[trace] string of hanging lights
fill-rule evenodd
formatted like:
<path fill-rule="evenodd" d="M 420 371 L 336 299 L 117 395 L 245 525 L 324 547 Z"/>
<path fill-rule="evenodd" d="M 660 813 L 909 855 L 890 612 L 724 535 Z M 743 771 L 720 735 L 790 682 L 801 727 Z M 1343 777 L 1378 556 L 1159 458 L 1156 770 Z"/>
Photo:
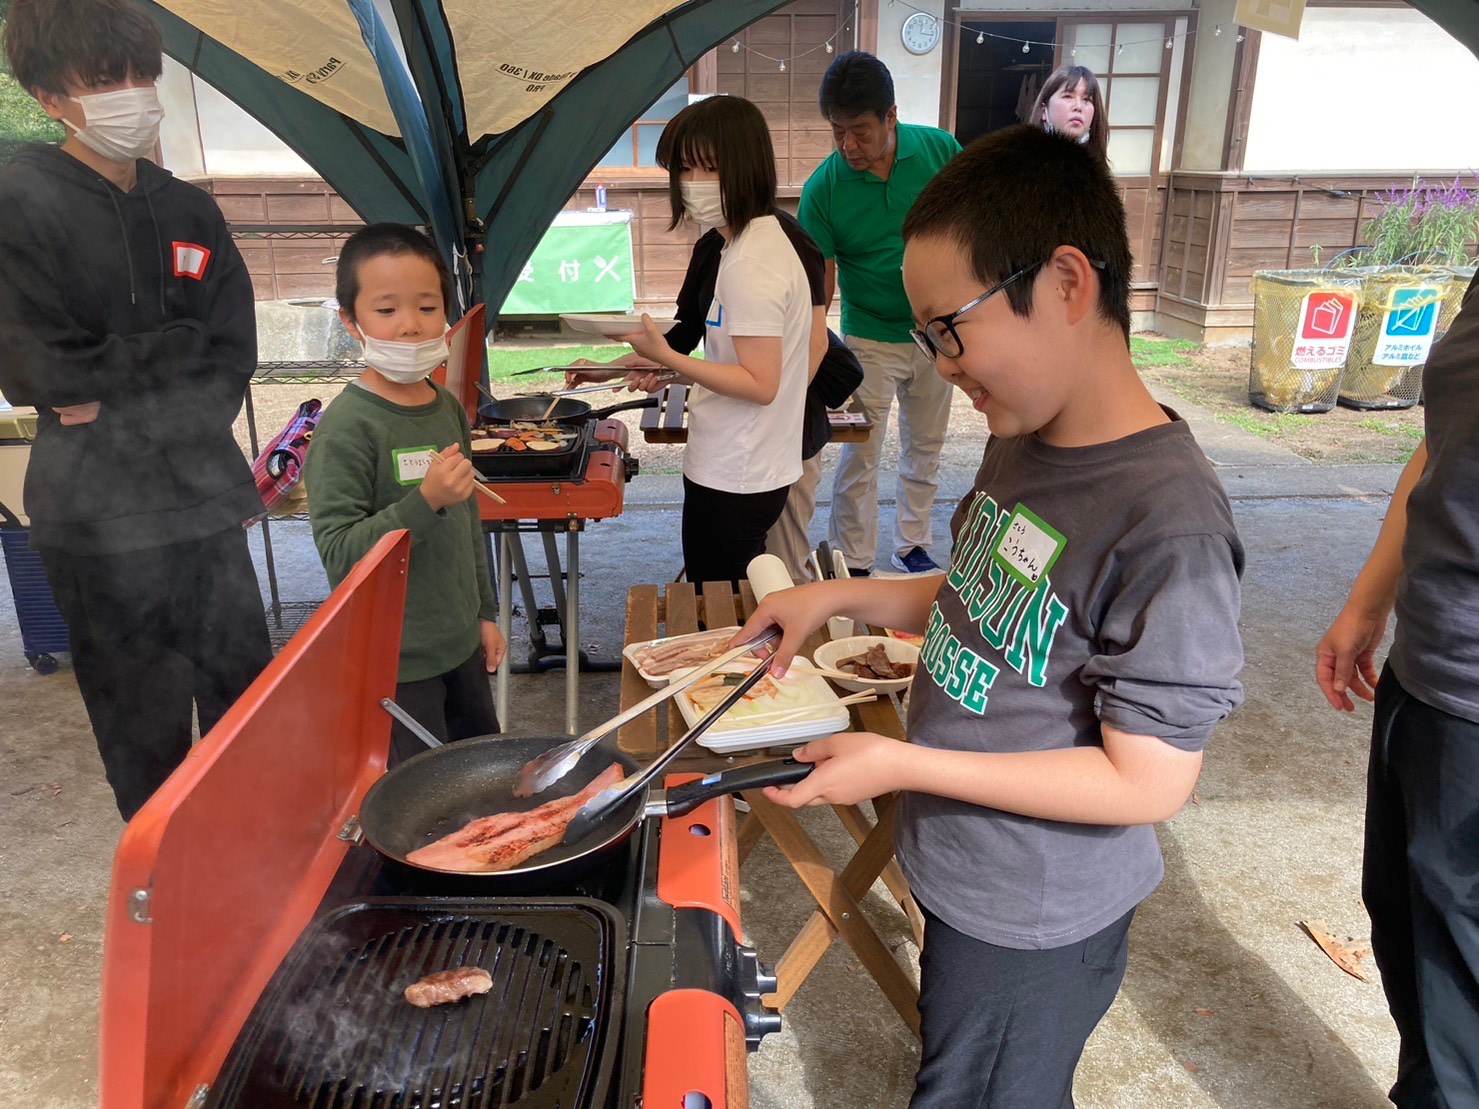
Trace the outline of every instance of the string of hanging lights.
<path fill-rule="evenodd" d="M 954 27 L 962 33 L 962 41 L 974 35 L 975 45 L 983 45 L 988 39 L 1021 44 L 1021 53 L 1029 54 L 1033 46 L 1050 47 L 1056 50 L 1067 47 L 1070 58 L 1076 58 L 1079 50 L 1107 49 L 1113 44 L 1117 56 L 1122 55 L 1125 47 L 1140 45 L 1159 40 L 1159 38 L 1096 44 L 1075 43 L 1030 39 L 987 31 L 977 26 L 969 26 L 957 20 L 950 20 L 909 3 L 905 0 L 889 0 L 891 6 L 897 3 L 913 12 L 930 16 L 942 27 Z M 738 38 L 731 40 L 731 51 L 736 54 L 742 51 L 754 56 L 777 64 L 780 72 L 787 72 L 787 64 L 823 49 L 828 54 L 835 53 L 835 42 L 858 16 L 858 7 L 855 3 L 853 11 L 839 27 L 836 33 L 821 44 L 787 58 L 774 57 L 740 42 Z M 1198 32 L 1192 28 L 1164 38 L 1164 49 L 1173 50 L 1177 39 L 1189 39 Z M 1245 42 L 1245 37 L 1238 25 L 1226 22 L 1217 24 L 1212 29 L 1213 37 L 1220 37 L 1227 26 L 1236 29 L 1236 43 Z"/>
<path fill-rule="evenodd" d="M 1020 36 L 1004 35 L 984 30 L 978 26 L 970 27 L 957 20 L 947 20 L 942 16 L 918 7 L 906 0 L 889 0 L 891 7 L 896 3 L 912 12 L 931 16 L 938 25 L 957 28 L 962 34 L 963 40 L 973 34 L 976 45 L 983 45 L 988 38 L 1000 41 L 1021 44 L 1023 54 L 1030 53 L 1032 46 L 1050 47 L 1055 50 L 1065 46 L 1069 51 L 1070 57 L 1075 57 L 1079 49 L 1105 49 L 1114 44 L 1117 54 L 1122 54 L 1125 46 L 1142 45 L 1149 42 L 1159 41 L 1160 38 L 1096 44 L 1073 43 L 1048 40 L 1025 39 Z M 1197 31 L 1189 29 L 1164 39 L 1165 50 L 1173 49 L 1176 39 L 1189 39 Z M 1220 37 L 1225 26 L 1237 28 L 1236 24 L 1228 22 L 1216 24 L 1213 29 L 1213 37 Z M 1236 41 L 1240 43 L 1246 38 L 1239 28 L 1236 34 Z"/>
<path fill-rule="evenodd" d="M 738 53 L 742 50 L 751 55 L 778 64 L 779 72 L 786 72 L 788 60 L 793 62 L 821 50 L 832 55 L 835 51 L 835 43 L 857 18 L 860 7 L 855 3 L 852 13 L 840 24 L 836 32 L 821 44 L 794 55 L 790 59 L 773 57 L 742 43 L 736 38 L 731 41 L 731 52 Z"/>

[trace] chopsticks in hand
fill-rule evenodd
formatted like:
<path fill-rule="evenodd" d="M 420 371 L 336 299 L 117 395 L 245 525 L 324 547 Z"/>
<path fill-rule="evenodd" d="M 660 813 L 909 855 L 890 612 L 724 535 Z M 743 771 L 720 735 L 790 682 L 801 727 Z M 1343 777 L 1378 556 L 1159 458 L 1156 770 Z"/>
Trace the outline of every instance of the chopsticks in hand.
<path fill-rule="evenodd" d="M 482 494 L 500 504 L 506 504 L 506 500 L 491 489 L 475 476 L 475 489 Z M 433 449 L 429 452 L 433 460 L 438 462 L 442 461 L 443 456 L 437 450 Z"/>

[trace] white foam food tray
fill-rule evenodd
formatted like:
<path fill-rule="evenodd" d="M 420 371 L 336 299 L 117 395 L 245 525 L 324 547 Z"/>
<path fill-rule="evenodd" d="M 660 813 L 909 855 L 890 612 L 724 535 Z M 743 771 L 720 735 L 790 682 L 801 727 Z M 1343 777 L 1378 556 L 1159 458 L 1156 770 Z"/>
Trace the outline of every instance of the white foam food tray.
<path fill-rule="evenodd" d="M 648 684 L 655 688 L 666 686 L 675 674 L 690 669 L 722 654 L 725 647 L 739 630 L 738 625 L 629 644 L 622 650 L 624 655 Z M 653 649 L 691 646 L 703 656 L 690 658 L 671 666 L 653 666 L 650 657 Z"/>
<path fill-rule="evenodd" d="M 720 753 L 799 744 L 846 730 L 850 727 L 850 714 L 826 680 L 818 676 L 793 670 L 779 683 L 777 693 L 740 702 L 713 724 L 697 741 L 699 745 Z M 703 716 L 685 689 L 674 697 L 680 712 L 690 728 Z M 727 667 L 726 672 L 732 681 L 747 672 L 747 667 Z M 797 655 L 797 662 L 808 663 L 806 658 Z"/>

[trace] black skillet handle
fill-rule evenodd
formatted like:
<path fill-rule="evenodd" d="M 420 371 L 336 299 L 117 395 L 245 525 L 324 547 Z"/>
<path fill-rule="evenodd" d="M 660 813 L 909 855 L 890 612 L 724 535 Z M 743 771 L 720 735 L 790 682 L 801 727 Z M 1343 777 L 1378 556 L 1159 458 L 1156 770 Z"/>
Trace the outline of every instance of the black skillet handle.
<path fill-rule="evenodd" d="M 622 411 L 657 407 L 659 403 L 659 397 L 654 394 L 639 400 L 635 400 L 592 411 L 588 414 L 587 418 L 593 420 L 603 419 Z"/>
<path fill-rule="evenodd" d="M 668 816 L 675 817 L 685 815 L 706 801 L 722 795 L 761 788 L 766 786 L 791 784 L 803 780 L 812 770 L 814 764 L 798 762 L 795 758 L 786 758 L 710 774 L 666 791 L 666 811 Z"/>

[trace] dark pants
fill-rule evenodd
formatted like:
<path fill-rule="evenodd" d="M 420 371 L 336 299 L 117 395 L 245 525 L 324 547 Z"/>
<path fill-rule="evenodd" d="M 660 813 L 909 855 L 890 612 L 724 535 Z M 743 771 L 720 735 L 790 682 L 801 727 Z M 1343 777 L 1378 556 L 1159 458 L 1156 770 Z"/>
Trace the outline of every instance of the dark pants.
<path fill-rule="evenodd" d="M 133 815 L 186 757 L 192 743 L 192 715 L 198 715 L 200 734 L 206 735 L 273 657 L 258 583 L 243 528 L 235 527 L 204 539 L 123 554 L 78 555 L 45 548 L 39 551 L 59 610 L 69 630 L 74 669 L 108 779 L 125 821 Z"/>
<path fill-rule="evenodd" d="M 790 492 L 790 485 L 761 493 L 739 494 L 717 490 L 694 483 L 685 477 L 682 522 L 682 546 L 687 580 L 695 584 L 707 581 L 737 582 L 745 579 L 749 562 L 764 552 L 767 533 L 781 517 Z"/>
<path fill-rule="evenodd" d="M 431 678 L 397 684 L 396 702 L 443 743 L 493 734 L 500 730 L 483 648 L 479 646 L 467 660 L 455 669 Z M 427 745 L 396 721 L 392 726 L 392 744 L 388 765 L 393 766 L 428 749 Z"/>
<path fill-rule="evenodd" d="M 1400 1035 L 1398 1077 L 1389 1097 L 1404 1109 L 1479 1109 L 1479 725 L 1430 707 L 1404 691 L 1389 666 L 1382 673 L 1377 693 L 1368 781 L 1363 896 L 1372 921 L 1372 944 L 1390 1009 Z"/>
<path fill-rule="evenodd" d="M 910 1109 L 1070 1109 L 1073 1105 L 1073 1075 L 1087 1039 L 1114 1000 L 1125 973 L 1132 911 L 1086 940 L 1049 950 L 1021 950 L 996 946 L 955 931 L 921 904 L 926 923 L 921 969 L 922 1057 Z"/>

